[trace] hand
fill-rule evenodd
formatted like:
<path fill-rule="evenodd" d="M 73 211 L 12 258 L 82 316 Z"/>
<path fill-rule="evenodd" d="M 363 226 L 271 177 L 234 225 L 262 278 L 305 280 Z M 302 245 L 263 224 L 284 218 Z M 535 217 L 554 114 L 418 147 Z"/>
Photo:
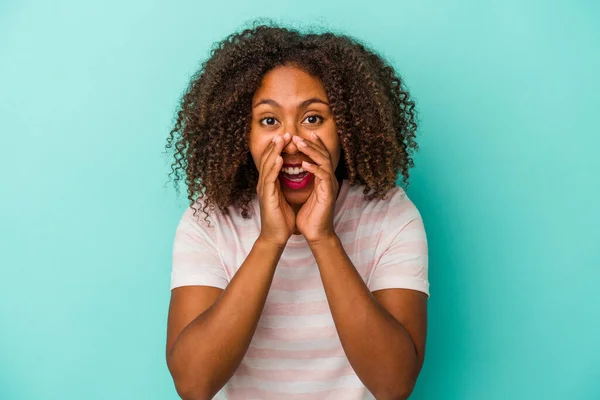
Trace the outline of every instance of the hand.
<path fill-rule="evenodd" d="M 293 139 L 299 150 L 311 158 L 317 165 L 304 162 L 302 164 L 303 168 L 314 175 L 313 190 L 309 197 L 296 216 L 296 225 L 298 229 L 305 237 L 308 243 L 317 242 L 335 236 L 333 225 L 334 209 L 339 188 L 339 184 L 333 170 L 330 154 L 319 137 L 313 131 L 310 141 L 306 141 L 295 135 Z"/>
<path fill-rule="evenodd" d="M 277 246 L 285 247 L 288 240 L 295 230 L 295 213 L 285 199 L 281 190 L 278 176 L 284 161 L 280 155 L 282 150 L 291 140 L 291 135 L 287 133 L 283 137 L 277 134 L 274 138 L 275 142 L 271 142 L 267 147 L 261 158 L 260 163 L 258 183 L 256 188 L 260 207 L 261 229 L 259 237 Z"/>

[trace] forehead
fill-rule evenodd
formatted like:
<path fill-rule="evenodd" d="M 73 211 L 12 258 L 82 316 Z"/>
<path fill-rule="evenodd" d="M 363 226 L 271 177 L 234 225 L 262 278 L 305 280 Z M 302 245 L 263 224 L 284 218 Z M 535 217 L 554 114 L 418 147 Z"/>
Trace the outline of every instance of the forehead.
<path fill-rule="evenodd" d="M 290 66 L 278 66 L 267 73 L 263 78 L 259 87 L 254 94 L 254 100 L 265 98 L 269 98 L 274 99 L 279 102 L 288 102 L 295 103 L 310 97 L 319 97 L 327 101 L 326 92 L 319 78 L 310 75 L 304 71 L 296 67 Z"/>

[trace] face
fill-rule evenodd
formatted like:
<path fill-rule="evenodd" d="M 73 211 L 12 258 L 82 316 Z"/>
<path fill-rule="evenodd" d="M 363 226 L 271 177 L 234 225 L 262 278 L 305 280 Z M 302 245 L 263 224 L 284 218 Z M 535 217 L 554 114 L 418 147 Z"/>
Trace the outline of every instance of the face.
<path fill-rule="evenodd" d="M 311 133 L 315 132 L 323 142 L 331 157 L 333 170 L 338 166 L 340 155 L 340 145 L 336 127 L 325 90 L 320 80 L 293 66 L 288 65 L 277 67 L 265 74 L 260 86 L 254 94 L 252 104 L 252 120 L 249 138 L 249 146 L 254 163 L 259 171 L 261 157 L 274 136 L 278 134 L 282 136 L 287 132 L 292 136 L 298 135 L 308 141 Z M 281 183 L 280 188 L 288 203 L 292 206 L 302 205 L 307 200 L 313 189 L 314 178 L 311 178 L 308 185 L 300 189 L 292 189 Z M 314 164 L 313 160 L 299 150 L 294 141 L 290 140 L 280 153 L 283 160 L 283 169 L 288 164 L 300 164 L 303 160 Z"/>

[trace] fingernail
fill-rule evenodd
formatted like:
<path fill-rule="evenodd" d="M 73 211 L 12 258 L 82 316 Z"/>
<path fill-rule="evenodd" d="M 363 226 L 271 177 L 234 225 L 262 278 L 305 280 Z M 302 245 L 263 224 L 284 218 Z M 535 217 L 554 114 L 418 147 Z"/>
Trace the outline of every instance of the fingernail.
<path fill-rule="evenodd" d="M 318 137 L 315 132 L 311 132 L 311 136 L 315 139 L 319 138 Z"/>
<path fill-rule="evenodd" d="M 299 145 L 303 146 L 307 146 L 307 145 L 303 139 L 299 139 L 298 142 Z"/>
<path fill-rule="evenodd" d="M 284 135 L 284 137 L 286 140 L 291 136 L 289 132 L 286 132 Z"/>
<path fill-rule="evenodd" d="M 279 137 L 277 134 L 272 140 L 273 143 L 277 143 L 279 139 Z"/>

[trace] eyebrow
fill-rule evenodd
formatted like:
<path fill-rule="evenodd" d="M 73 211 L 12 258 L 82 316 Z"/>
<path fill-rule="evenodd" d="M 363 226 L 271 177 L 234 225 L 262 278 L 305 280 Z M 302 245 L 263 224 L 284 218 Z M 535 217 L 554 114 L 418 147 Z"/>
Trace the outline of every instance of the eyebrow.
<path fill-rule="evenodd" d="M 320 103 L 328 106 L 330 105 L 326 102 L 318 98 L 310 98 L 306 100 L 305 100 L 299 104 L 299 108 L 303 108 L 313 103 Z M 254 108 L 263 104 L 268 104 L 282 109 L 281 105 L 274 100 L 272 99 L 261 99 L 255 104 L 251 107 Z"/>

